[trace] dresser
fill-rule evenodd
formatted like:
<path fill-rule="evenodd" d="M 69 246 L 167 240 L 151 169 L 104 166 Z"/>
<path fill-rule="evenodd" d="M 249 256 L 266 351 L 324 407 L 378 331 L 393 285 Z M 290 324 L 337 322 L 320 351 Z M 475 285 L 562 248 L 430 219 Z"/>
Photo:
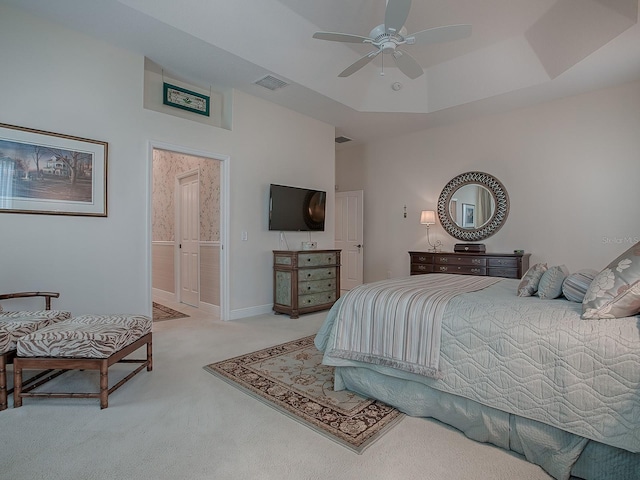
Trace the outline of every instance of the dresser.
<path fill-rule="evenodd" d="M 274 287 L 274 303 L 273 308 L 274 312 L 289 314 L 291 318 L 297 318 L 302 314 L 329 309 L 340 296 L 340 250 L 311 250 L 299 251 L 280 250 L 273 251 Z"/>
<path fill-rule="evenodd" d="M 514 278 L 520 279 L 529 267 L 529 254 L 469 253 L 455 253 L 409 252 L 410 258 L 410 275 L 416 275 L 430 273 L 439 273 L 462 274 Z"/>

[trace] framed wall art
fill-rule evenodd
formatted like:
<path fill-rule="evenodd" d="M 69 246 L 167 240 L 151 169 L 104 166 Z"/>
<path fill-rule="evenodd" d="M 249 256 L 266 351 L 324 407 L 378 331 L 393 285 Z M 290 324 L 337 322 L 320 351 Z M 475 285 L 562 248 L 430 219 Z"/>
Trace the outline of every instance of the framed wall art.
<path fill-rule="evenodd" d="M 462 206 L 462 228 L 475 228 L 475 205 L 463 203 Z"/>
<path fill-rule="evenodd" d="M 210 112 L 210 97 L 164 82 L 163 85 L 163 103 L 167 105 L 185 110 L 205 116 L 209 116 Z"/>
<path fill-rule="evenodd" d="M 108 146 L 106 142 L 0 123 L 0 213 L 52 214 L 107 217 L 107 176 Z"/>

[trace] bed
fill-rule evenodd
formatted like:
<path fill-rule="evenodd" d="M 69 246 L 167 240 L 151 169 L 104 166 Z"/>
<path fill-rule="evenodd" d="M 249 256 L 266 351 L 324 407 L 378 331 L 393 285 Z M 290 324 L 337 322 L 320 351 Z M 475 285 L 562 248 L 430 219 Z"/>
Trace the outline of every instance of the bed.
<path fill-rule="evenodd" d="M 640 478 L 640 316 L 589 321 L 581 318 L 582 304 L 563 299 L 542 299 L 536 296 L 520 297 L 516 295 L 520 280 L 441 274 L 430 274 L 390 280 L 359 286 L 342 297 L 331 309 L 315 340 L 317 348 L 324 352 L 323 363 L 335 367 L 335 390 L 348 389 L 383 401 L 410 415 L 434 418 L 458 429 L 471 438 L 517 452 L 559 480 L 574 477 L 589 480 Z"/>

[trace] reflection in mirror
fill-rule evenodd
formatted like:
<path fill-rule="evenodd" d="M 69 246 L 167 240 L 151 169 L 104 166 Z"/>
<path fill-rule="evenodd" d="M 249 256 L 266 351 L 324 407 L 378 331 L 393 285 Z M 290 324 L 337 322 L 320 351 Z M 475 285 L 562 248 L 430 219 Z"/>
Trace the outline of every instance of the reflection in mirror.
<path fill-rule="evenodd" d="M 452 220 L 458 227 L 468 229 L 480 228 L 486 224 L 491 218 L 495 211 L 495 202 L 493 197 L 488 189 L 481 185 L 475 184 L 467 184 L 462 186 L 455 191 L 450 201 L 449 210 Z"/>

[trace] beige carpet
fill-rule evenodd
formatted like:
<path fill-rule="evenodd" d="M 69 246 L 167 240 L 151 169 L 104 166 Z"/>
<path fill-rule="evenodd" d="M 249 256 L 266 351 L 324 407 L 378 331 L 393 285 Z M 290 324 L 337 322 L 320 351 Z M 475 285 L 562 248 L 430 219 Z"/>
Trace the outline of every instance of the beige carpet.
<path fill-rule="evenodd" d="M 326 316 L 326 312 L 304 315 L 298 319 L 270 314 L 226 322 L 218 321 L 188 309 L 190 318 L 153 324 L 154 371 L 138 374 L 109 397 L 109 408 L 101 411 L 97 399 L 26 399 L 22 408 L 0 411 L 0 478 L 10 480 L 393 480 L 551 480 L 539 467 L 528 463 L 521 457 L 492 446 L 472 441 L 459 432 L 435 421 L 407 416 L 380 439 L 359 455 L 305 427 L 205 371 L 203 365 L 315 334 Z M 90 372 L 74 372 L 58 378 L 75 391 L 99 387 L 99 377 Z M 118 366 L 114 364 L 113 381 L 117 381 Z"/>
<path fill-rule="evenodd" d="M 314 335 L 205 366 L 206 370 L 309 427 L 359 454 L 403 417 L 398 410 L 381 402 L 366 398 L 349 391 L 333 391 L 333 367 L 322 365 L 322 354 L 313 344 Z"/>
<path fill-rule="evenodd" d="M 166 306 L 159 303 L 154 302 L 152 303 L 153 317 L 153 321 L 171 320 L 174 319 L 187 318 L 190 316 L 180 311 L 178 311 L 170 308 Z"/>

